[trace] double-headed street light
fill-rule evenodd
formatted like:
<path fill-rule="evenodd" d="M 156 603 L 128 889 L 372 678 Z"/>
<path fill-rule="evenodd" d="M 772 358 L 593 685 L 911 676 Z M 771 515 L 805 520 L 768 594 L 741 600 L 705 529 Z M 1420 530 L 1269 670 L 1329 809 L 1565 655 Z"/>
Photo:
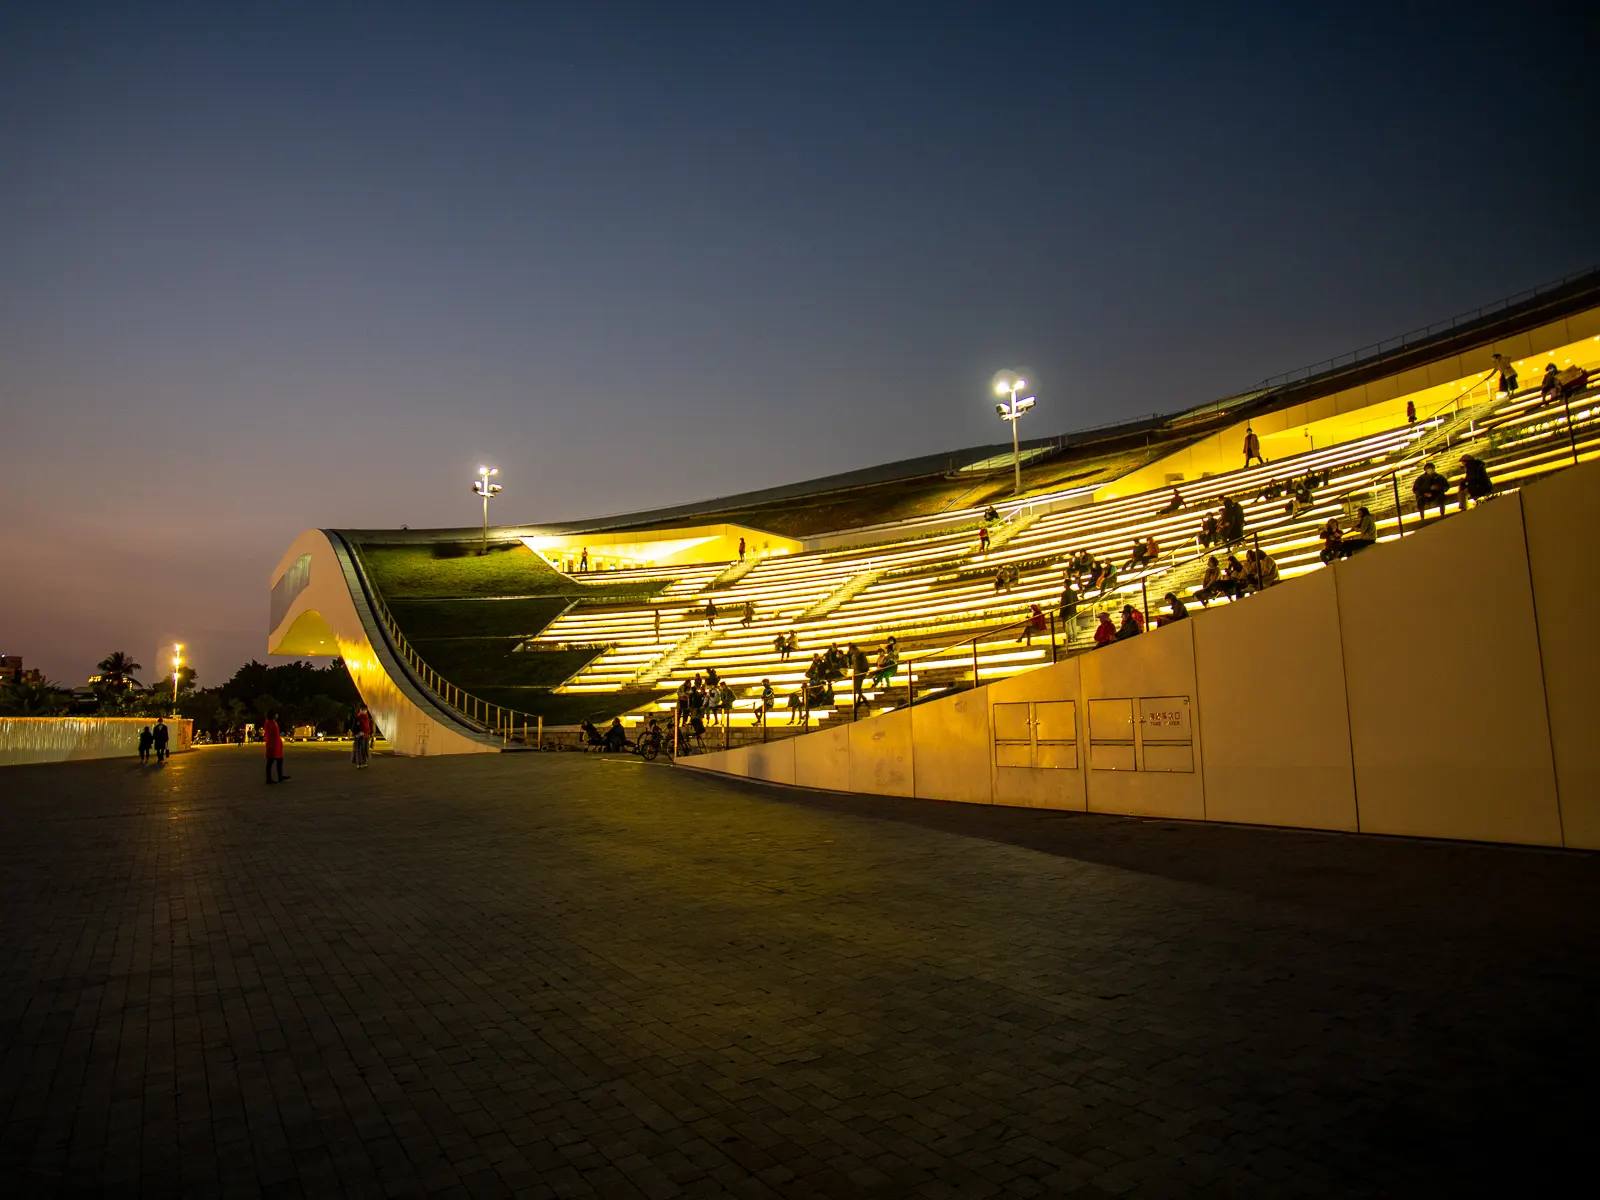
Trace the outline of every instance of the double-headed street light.
<path fill-rule="evenodd" d="M 1027 387 L 1027 381 L 1010 372 L 1003 372 L 995 378 L 995 395 L 1002 397 L 1009 397 L 1009 401 L 996 404 L 997 413 L 1001 419 L 1010 423 L 1013 438 L 1014 488 L 1015 494 L 1021 494 L 1020 455 L 1017 422 L 1021 416 L 1033 408 L 1036 403 L 1036 397 L 1030 396 L 1019 398 L 1018 393 Z"/>
<path fill-rule="evenodd" d="M 481 465 L 478 469 L 478 478 L 472 484 L 472 491 L 483 499 L 483 552 L 487 552 L 488 508 L 490 500 L 496 497 L 502 489 L 500 485 L 490 482 L 491 477 L 498 474 L 498 468 Z"/>

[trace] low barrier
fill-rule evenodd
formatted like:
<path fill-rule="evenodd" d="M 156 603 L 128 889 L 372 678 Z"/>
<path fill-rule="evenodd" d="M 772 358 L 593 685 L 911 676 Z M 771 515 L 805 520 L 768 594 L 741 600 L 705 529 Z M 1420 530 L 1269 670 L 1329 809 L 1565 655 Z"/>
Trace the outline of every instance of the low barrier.
<path fill-rule="evenodd" d="M 100 758 L 137 756 L 140 730 L 156 725 L 154 718 L 56 717 L 0 717 L 0 766 Z M 163 719 L 170 731 L 169 750 L 174 753 L 188 751 L 192 745 L 192 720 L 180 718 Z"/>

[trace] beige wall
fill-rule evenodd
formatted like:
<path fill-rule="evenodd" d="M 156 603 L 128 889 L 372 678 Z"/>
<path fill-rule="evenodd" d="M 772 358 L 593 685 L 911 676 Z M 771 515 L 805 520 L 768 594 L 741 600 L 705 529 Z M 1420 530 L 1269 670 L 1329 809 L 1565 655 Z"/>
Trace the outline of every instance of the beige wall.
<path fill-rule="evenodd" d="M 337 655 L 342 657 L 361 696 L 394 753 L 413 755 L 496 752 L 498 748 L 478 743 L 437 720 L 410 699 L 385 668 L 368 635 L 327 536 L 319 530 L 307 530 L 297 537 L 268 580 L 270 588 L 301 555 L 310 555 L 310 577 L 307 586 L 297 594 L 276 628 L 268 632 L 268 655 Z"/>
<path fill-rule="evenodd" d="M 913 781 L 915 794 L 918 798 L 987 804 L 993 800 L 990 775 L 987 693 L 968 691 L 923 704 L 907 711 L 911 719 L 913 755 L 917 767 Z"/>
<path fill-rule="evenodd" d="M 1085 714 L 1088 718 L 1089 760 L 1087 802 L 1088 811 L 1204 820 L 1205 804 L 1198 736 L 1192 739 L 1190 770 L 1155 769 L 1155 757 L 1145 739 L 1147 727 L 1141 720 L 1140 702 L 1157 698 L 1183 698 L 1189 705 L 1192 725 L 1199 726 L 1199 714 L 1193 702 L 1196 695 L 1193 618 L 1102 649 L 1079 658 Z M 1099 699 L 1130 699 L 1134 739 L 1134 770 L 1095 769 L 1095 701 Z"/>
<path fill-rule="evenodd" d="M 1483 504 L 1468 517 L 1439 521 L 1401 541 L 1372 548 L 1335 568 L 1361 830 L 1369 832 L 1557 845 L 1561 842 L 1541 667 L 1519 500 L 1515 494 Z"/>
<path fill-rule="evenodd" d="M 1249 599 L 1196 614 L 1183 623 L 948 698 L 776 744 L 687 759 L 683 765 L 804 786 L 929 798 L 1458 839 L 1600 848 L 1600 742 L 1589 730 L 1588 682 L 1600 653 L 1600 634 L 1584 607 L 1598 585 L 1592 535 L 1600 520 L 1600 463 L 1589 463 Z M 1054 705 L 1053 762 L 1076 756 L 1070 770 L 1038 767 L 1041 705 Z M 1094 768 L 1095 712 L 1124 723 L 1100 727 L 1106 752 Z M 1009 765 L 996 760 L 997 727 Z M 996 705 L 1023 705 L 996 716 Z"/>
<path fill-rule="evenodd" d="M 137 755 L 139 734 L 143 728 L 155 726 L 156 717 L 111 718 L 103 717 L 0 717 L 0 765 L 15 765 Z M 169 729 L 169 750 L 173 753 L 189 751 L 192 744 L 192 721 L 185 718 L 163 718 Z"/>
<path fill-rule="evenodd" d="M 1600 739 L 1595 728 L 1596 667 L 1600 662 L 1600 627 L 1592 615 L 1596 596 L 1600 596 L 1600 560 L 1595 553 L 1595 530 L 1600 527 L 1600 490 L 1591 484 L 1592 472 L 1582 469 L 1563 472 L 1521 493 L 1531 575 L 1544 668 L 1544 679 L 1565 845 L 1600 850 Z"/>
<path fill-rule="evenodd" d="M 1353 767 L 1334 571 L 1321 571 L 1269 590 L 1244 604 L 1223 606 L 1193 622 L 1200 707 L 1204 715 L 1204 778 L 1208 819 L 1352 831 L 1358 828 Z"/>
<path fill-rule="evenodd" d="M 1009 703 L 1045 703 L 1070 701 L 1075 705 L 1074 724 L 1078 736 L 1076 770 L 1006 767 L 995 764 L 992 746 L 985 744 L 984 754 L 991 771 L 991 794 L 995 804 L 1084 811 L 1087 805 L 1086 768 L 1088 745 L 1084 732 L 1086 719 L 1081 697 L 1081 658 L 1075 657 L 1059 664 L 997 681 L 983 689 L 987 696 L 986 710 L 992 714 L 994 705 Z"/>
<path fill-rule="evenodd" d="M 838 726 L 794 739 L 794 777 L 797 785 L 816 789 L 846 791 L 850 790 L 850 732 L 848 727 Z M 748 749 L 731 752 L 748 756 Z"/>

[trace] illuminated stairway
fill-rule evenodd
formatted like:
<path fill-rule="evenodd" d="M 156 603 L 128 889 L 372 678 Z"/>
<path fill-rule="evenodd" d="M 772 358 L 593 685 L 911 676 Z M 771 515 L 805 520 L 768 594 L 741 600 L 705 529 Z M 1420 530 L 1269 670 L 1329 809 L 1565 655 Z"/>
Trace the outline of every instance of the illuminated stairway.
<path fill-rule="evenodd" d="M 798 621 L 812 621 L 828 615 L 865 590 L 883 576 L 886 571 L 882 568 L 870 569 L 852 577 L 841 586 L 802 612 L 798 617 Z"/>
<path fill-rule="evenodd" d="M 692 658 L 716 639 L 720 631 L 713 627 L 698 630 L 690 634 L 676 645 L 637 671 L 630 681 L 634 686 L 651 685 L 671 674 L 678 666 Z"/>

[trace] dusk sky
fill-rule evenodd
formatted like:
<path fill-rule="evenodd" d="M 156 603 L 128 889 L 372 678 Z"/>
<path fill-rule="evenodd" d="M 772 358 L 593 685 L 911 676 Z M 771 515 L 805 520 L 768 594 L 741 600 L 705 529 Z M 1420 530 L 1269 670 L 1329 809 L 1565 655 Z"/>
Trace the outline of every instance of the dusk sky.
<path fill-rule="evenodd" d="M 1600 262 L 1592 71 L 1560 68 L 1565 30 L 1524 5 L 1491 20 L 1466 6 L 1175 6 L 764 4 L 47 4 L 0 6 L 0 648 L 73 685 L 114 648 L 150 664 L 159 642 L 185 640 L 207 685 L 264 651 L 269 571 L 303 527 L 471 525 L 478 517 L 468 480 L 482 460 L 501 468 L 500 521 L 554 520 L 681 502 L 1004 438 L 986 386 L 995 369 L 1026 363 L 1041 397 L 1026 436 L 1183 407 Z"/>

